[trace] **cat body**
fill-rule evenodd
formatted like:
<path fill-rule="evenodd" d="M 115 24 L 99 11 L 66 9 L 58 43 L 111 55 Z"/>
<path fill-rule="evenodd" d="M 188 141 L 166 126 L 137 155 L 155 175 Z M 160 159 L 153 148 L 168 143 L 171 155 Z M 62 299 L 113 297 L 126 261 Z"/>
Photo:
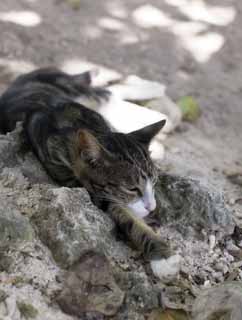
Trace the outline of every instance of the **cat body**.
<path fill-rule="evenodd" d="M 110 93 L 104 88 L 92 88 L 90 72 L 72 76 L 53 68 L 46 68 L 37 70 L 25 75 L 18 77 L 0 99 L 0 132 L 4 133 L 14 130 L 17 121 L 23 121 L 24 132 L 28 142 L 44 167 L 51 177 L 61 185 L 71 187 L 85 187 L 96 205 L 110 214 L 119 228 L 132 243 L 143 252 L 146 257 L 151 260 L 151 266 L 156 276 L 173 273 L 172 268 L 178 264 L 178 260 L 172 256 L 168 244 L 164 243 L 159 237 L 145 222 L 143 218 L 156 208 L 154 190 L 157 174 L 155 167 L 150 158 L 148 147 L 151 140 L 164 126 L 165 120 L 156 123 L 136 131 L 126 134 L 113 131 L 110 126 L 100 114 L 74 101 L 80 96 L 97 103 L 101 101 L 108 101 Z"/>

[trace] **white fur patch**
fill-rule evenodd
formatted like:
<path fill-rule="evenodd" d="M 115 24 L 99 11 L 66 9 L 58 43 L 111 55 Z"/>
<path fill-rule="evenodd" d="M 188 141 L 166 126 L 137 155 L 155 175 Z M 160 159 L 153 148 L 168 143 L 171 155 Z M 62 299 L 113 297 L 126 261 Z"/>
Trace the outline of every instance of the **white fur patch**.
<path fill-rule="evenodd" d="M 169 281 L 175 278 L 178 274 L 180 270 L 181 256 L 179 255 L 174 255 L 166 259 L 157 260 L 153 260 L 149 263 L 151 263 L 151 267 L 153 272 L 155 276 L 165 281 Z"/>
<path fill-rule="evenodd" d="M 151 179 L 148 179 L 146 185 L 144 194 L 142 199 L 143 199 L 144 204 L 146 209 L 150 212 L 153 211 L 156 207 L 156 201 L 154 195 L 154 188 L 150 180 Z"/>
<path fill-rule="evenodd" d="M 154 195 L 154 189 L 152 184 L 150 180 L 148 179 L 146 184 L 143 196 L 136 200 L 128 204 L 128 207 L 133 211 L 136 216 L 140 218 L 144 218 L 146 216 L 152 211 L 156 208 L 156 201 Z"/>
<path fill-rule="evenodd" d="M 142 199 L 142 198 L 139 199 L 134 202 L 130 202 L 132 203 L 128 204 L 128 207 L 131 209 L 135 216 L 140 217 L 138 218 L 143 218 L 149 214 L 149 211 L 144 207 L 144 203 Z"/>

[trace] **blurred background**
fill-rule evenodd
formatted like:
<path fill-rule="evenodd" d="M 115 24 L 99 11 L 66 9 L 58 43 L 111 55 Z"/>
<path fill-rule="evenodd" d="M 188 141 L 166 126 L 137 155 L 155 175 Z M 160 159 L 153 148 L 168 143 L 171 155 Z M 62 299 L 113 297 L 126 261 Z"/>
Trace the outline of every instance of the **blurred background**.
<path fill-rule="evenodd" d="M 16 75 L 38 67 L 54 65 L 73 73 L 96 66 L 104 66 L 112 76 L 133 74 L 146 79 L 159 82 L 165 86 L 167 95 L 175 102 L 185 96 L 192 96 L 198 104 L 202 115 L 194 122 L 184 122 L 165 142 L 167 152 L 163 165 L 163 169 L 208 181 L 216 187 L 225 191 L 226 200 L 240 212 L 240 207 L 234 200 L 241 196 L 241 186 L 228 179 L 232 171 L 241 176 L 242 168 L 242 109 L 241 105 L 242 89 L 242 32 L 242 2 L 233 0 L 95 0 L 9 0 L 0 2 L 0 87 L 1 93 Z"/>

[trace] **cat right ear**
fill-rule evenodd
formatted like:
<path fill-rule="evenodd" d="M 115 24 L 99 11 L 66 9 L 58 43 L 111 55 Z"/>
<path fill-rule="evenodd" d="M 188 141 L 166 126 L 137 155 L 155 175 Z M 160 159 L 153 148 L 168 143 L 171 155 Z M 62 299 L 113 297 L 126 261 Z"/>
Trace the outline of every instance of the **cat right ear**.
<path fill-rule="evenodd" d="M 151 141 L 159 132 L 164 126 L 166 122 L 166 121 L 164 118 L 163 120 L 147 126 L 138 130 L 128 133 L 129 136 L 134 138 L 141 143 L 148 147 Z"/>

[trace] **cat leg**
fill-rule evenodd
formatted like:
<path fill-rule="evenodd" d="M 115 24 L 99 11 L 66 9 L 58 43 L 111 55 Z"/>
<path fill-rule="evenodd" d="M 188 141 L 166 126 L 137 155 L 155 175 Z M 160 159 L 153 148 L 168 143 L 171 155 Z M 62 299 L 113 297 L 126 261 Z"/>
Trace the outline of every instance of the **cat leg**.
<path fill-rule="evenodd" d="M 114 220 L 125 235 L 138 249 L 141 249 L 144 254 L 144 256 L 150 260 L 152 270 L 155 276 L 156 276 L 163 280 L 170 280 L 176 276 L 179 272 L 180 268 L 180 261 L 181 259 L 179 255 L 174 255 L 171 250 L 168 244 L 161 239 L 145 222 L 144 220 L 134 215 L 130 209 L 121 207 L 113 204 L 109 208 L 109 212 Z"/>

